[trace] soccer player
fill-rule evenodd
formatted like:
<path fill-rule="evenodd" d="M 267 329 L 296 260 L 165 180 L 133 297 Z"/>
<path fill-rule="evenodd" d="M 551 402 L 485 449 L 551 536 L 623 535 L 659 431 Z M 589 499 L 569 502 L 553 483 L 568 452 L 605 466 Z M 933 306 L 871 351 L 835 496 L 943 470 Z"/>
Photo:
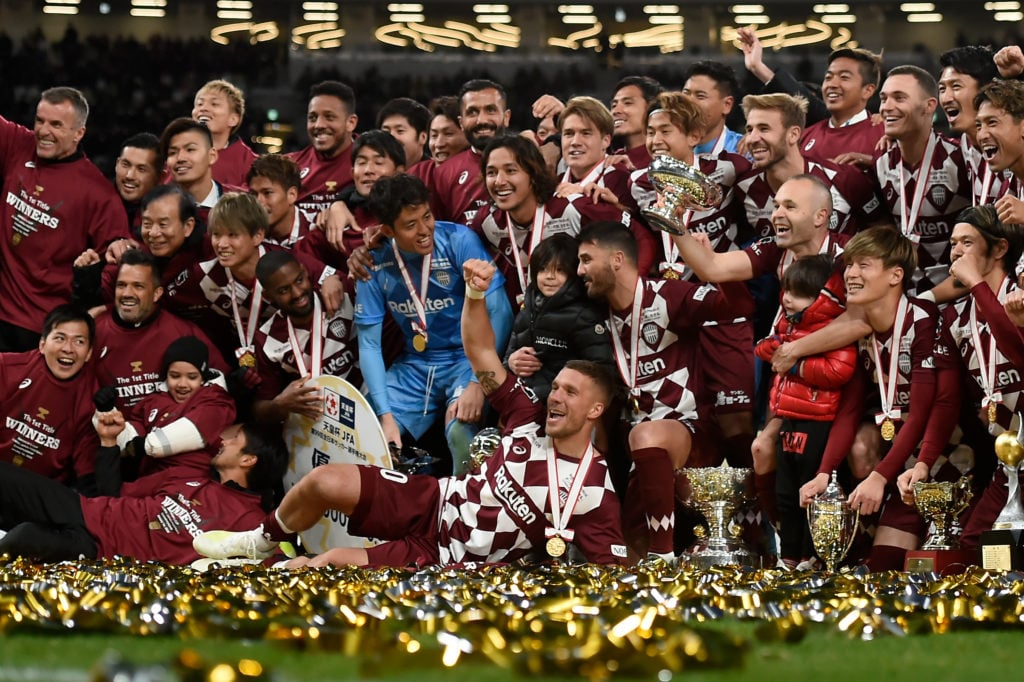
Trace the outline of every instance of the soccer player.
<path fill-rule="evenodd" d="M 220 353 L 197 326 L 163 309 L 161 303 L 164 293 L 160 268 L 154 255 L 132 248 L 123 254 L 116 270 L 113 298 L 113 309 L 97 318 L 94 346 L 97 350 L 93 363 L 99 385 L 115 387 L 117 398 L 115 406 L 124 412 L 158 389 L 164 353 L 171 342 L 185 336 L 198 337 L 207 347 L 210 364 L 215 371 L 226 372 L 228 368 Z"/>
<path fill-rule="evenodd" d="M 1002 223 L 1024 225 L 1024 189 L 1024 119 L 1024 84 L 1018 81 L 997 81 L 983 89 L 975 98 L 974 103 L 977 110 L 977 140 L 989 167 L 994 173 L 1009 173 L 1012 177 L 1004 186 L 1002 195 L 994 204 Z"/>
<path fill-rule="evenodd" d="M 209 212 L 225 192 L 240 191 L 240 187 L 224 185 L 213 178 L 212 168 L 218 157 L 218 152 L 214 145 L 212 135 L 206 126 L 190 118 L 182 118 L 174 119 L 165 129 L 161 136 L 161 148 L 171 179 L 191 196 L 198 208 L 198 219 L 204 223 L 208 222 Z"/>
<path fill-rule="evenodd" d="M 950 259 L 950 236 L 956 217 L 972 200 L 972 189 L 966 163 L 959 145 L 933 131 L 932 119 L 937 103 L 937 85 L 933 76 L 919 67 L 906 65 L 889 70 L 882 88 L 880 112 L 884 118 L 886 136 L 897 142 L 875 156 L 871 172 L 894 222 L 906 236 L 918 245 L 917 272 L 907 274 L 912 277 L 915 292 L 928 291 L 947 278 Z"/>
<path fill-rule="evenodd" d="M 719 185 L 723 198 L 718 207 L 705 211 L 686 211 L 678 221 L 683 228 L 705 235 L 716 252 L 736 251 L 752 241 L 751 233 L 742 231 L 747 222 L 736 219 L 743 209 L 734 199 L 733 186 L 739 176 L 749 170 L 750 164 L 742 157 L 724 150 L 715 155 L 694 156 L 695 145 L 706 128 L 704 113 L 693 96 L 676 93 L 662 93 L 651 107 L 647 122 L 647 142 L 652 156 L 665 155 L 696 167 Z M 750 447 L 753 436 L 754 360 L 751 351 L 754 341 L 753 324 L 750 319 L 738 317 L 728 322 L 710 322 L 701 328 L 700 341 L 705 393 L 697 397 L 700 404 L 712 406 L 716 422 L 721 431 L 721 453 L 734 466 L 750 466 Z M 678 251 L 670 234 L 663 231 L 660 235 L 665 256 L 658 268 L 665 277 L 697 281 L 697 277 L 678 257 Z M 658 201 L 644 169 L 633 173 L 633 195 L 639 205 L 647 209 Z"/>
<path fill-rule="evenodd" d="M 5 198 L 0 213 L 0 351 L 27 351 L 38 347 L 43 320 L 52 309 L 71 299 L 74 261 L 89 247 L 101 253 L 112 241 L 129 238 L 127 218 L 116 190 L 79 148 L 90 108 L 82 93 L 66 86 L 44 90 L 37 105 L 34 127 L 32 131 L 0 117 L 0 184 Z"/>
<path fill-rule="evenodd" d="M 95 325 L 86 311 L 70 304 L 55 307 L 46 317 L 37 350 L 15 353 L 0 353 L 0 413 L 6 416 L 0 427 L 0 460 L 62 483 L 88 495 L 105 493 L 95 476 L 96 435 L 91 425 L 95 384 L 90 361 Z"/>
<path fill-rule="evenodd" d="M 464 133 L 459 125 L 460 109 L 460 102 L 458 98 L 453 96 L 443 96 L 435 99 L 431 105 L 432 117 L 429 128 L 429 140 L 428 144 L 431 156 L 435 164 L 439 165 L 468 148 L 469 144 Z"/>
<path fill-rule="evenodd" d="M 307 111 L 307 130 L 310 140 L 310 145 L 299 151 L 287 155 L 299 166 L 303 184 L 297 204 L 307 220 L 312 223 L 321 212 L 338 200 L 341 190 L 352 182 L 352 160 L 349 152 L 357 122 L 355 93 L 350 86 L 336 81 L 324 81 L 311 86 Z"/>
<path fill-rule="evenodd" d="M 127 556 L 142 561 L 161 561 L 185 566 L 200 557 L 192 547 L 193 537 L 210 528 L 250 528 L 263 517 L 262 501 L 279 483 L 287 467 L 287 450 L 279 435 L 273 435 L 252 424 L 231 426 L 221 434 L 221 448 L 211 462 L 213 471 L 193 478 L 169 478 L 160 473 L 120 486 L 113 496 L 87 497 L 10 464 L 0 464 L 0 518 L 7 533 L 0 541 L 0 552 L 51 562 L 77 559 L 81 556 L 91 559 Z M 123 420 L 113 416 L 99 421 L 100 457 L 116 460 L 120 455 L 115 436 L 123 426 Z"/>
<path fill-rule="evenodd" d="M 377 113 L 377 128 L 390 134 L 401 143 L 404 153 L 406 167 L 410 168 L 410 173 L 421 177 L 419 173 L 412 170 L 415 166 L 423 161 L 429 161 L 426 155 L 428 132 L 432 116 L 430 110 L 418 102 L 408 97 L 400 97 L 388 101 Z"/>
<path fill-rule="evenodd" d="M 731 67 L 720 62 L 701 59 L 691 66 L 683 87 L 682 92 L 693 97 L 704 113 L 706 128 L 694 150 L 695 154 L 710 154 L 717 157 L 722 151 L 735 152 L 742 134 L 727 128 L 726 123 L 728 117 L 732 112 L 739 86 L 735 73 Z"/>
<path fill-rule="evenodd" d="M 695 397 L 701 391 L 696 361 L 700 324 L 710 319 L 728 319 L 753 312 L 751 303 L 733 295 L 746 290 L 743 283 L 723 284 L 720 291 L 709 285 L 701 286 L 680 280 L 648 279 L 638 271 L 636 239 L 619 223 L 595 222 L 580 233 L 579 272 L 590 297 L 607 303 L 616 364 L 627 388 L 633 426 L 629 434 L 629 446 L 636 472 L 636 492 L 627 492 L 626 504 L 642 509 L 647 520 L 649 552 L 674 561 L 673 549 L 675 476 L 689 462 L 701 413 Z"/>
<path fill-rule="evenodd" d="M 369 390 L 369 398 L 382 425 L 387 441 L 401 446 L 403 436 L 419 439 L 442 414 L 456 474 L 468 467 L 468 445 L 481 414 L 483 395 L 480 384 L 476 382 L 462 347 L 458 322 L 464 299 L 464 284 L 460 264 L 471 258 L 488 259 L 488 254 L 477 236 L 464 226 L 435 220 L 429 208 L 429 192 L 420 180 L 410 175 L 399 175 L 377 181 L 370 194 L 370 210 L 380 219 L 387 244 L 371 252 L 375 266 L 368 281 L 357 281 L 356 318 L 359 342 L 359 365 Z M 511 327 L 511 309 L 503 288 L 503 278 L 496 275 L 486 298 L 500 351 L 504 349 Z M 406 344 L 403 354 L 385 371 L 381 347 L 381 327 L 388 310 L 399 326 Z"/>
<path fill-rule="evenodd" d="M 493 202 L 485 211 L 477 214 L 472 227 L 494 255 L 495 262 L 505 280 L 506 291 L 515 310 L 521 309 L 529 277 L 528 268 L 532 252 L 541 241 L 552 234 L 561 233 L 577 236 L 582 226 L 598 220 L 610 220 L 626 223 L 630 221 L 629 214 L 605 202 L 594 203 L 591 199 L 578 194 L 563 198 L 554 196 L 555 178 L 548 170 L 540 151 L 531 141 L 520 135 L 506 134 L 493 139 L 483 152 L 482 167 L 486 186 Z"/>
<path fill-rule="evenodd" d="M 245 179 L 250 191 L 267 213 L 268 219 L 267 242 L 290 248 L 311 232 L 311 223 L 296 205 L 301 187 L 301 175 L 297 164 L 287 156 L 276 154 L 266 154 L 255 159 L 250 167 Z"/>
<path fill-rule="evenodd" d="M 341 307 L 331 316 L 326 315 L 320 296 L 314 289 L 307 269 L 288 251 L 272 251 L 261 257 L 256 268 L 256 277 L 262 286 L 265 298 L 277 311 L 262 325 L 256 336 L 257 366 L 261 380 L 254 396 L 253 414 L 262 423 L 283 422 L 291 412 L 317 419 L 322 412 L 323 399 L 315 387 L 306 386 L 307 381 L 324 374 L 343 378 L 358 387 L 362 382 L 356 363 L 356 332 L 354 322 L 353 291 L 347 291 Z"/>
<path fill-rule="evenodd" d="M 977 408 L 978 418 L 991 435 L 996 436 L 1006 430 L 1016 431 L 1024 384 L 1019 369 L 1024 363 L 1024 339 L 1003 308 L 1009 295 L 1018 291 L 1013 273 L 1021 254 L 1022 236 L 1018 229 L 1000 221 L 993 205 L 982 205 L 964 209 L 953 229 L 950 272 L 961 289 L 969 293 L 943 309 L 943 321 L 955 345 L 954 355 L 960 358 L 969 378 L 967 399 Z M 976 548 L 981 533 L 990 528 L 1007 501 L 1007 478 L 1002 467 L 995 467 L 994 476 L 966 521 L 961 541 L 964 547 Z M 898 484 L 905 500 L 910 502 L 914 482 L 928 479 L 934 462 L 920 461 L 899 477 Z M 976 452 L 975 478 L 982 468 L 991 469 L 995 463 L 990 452 Z M 983 457 L 989 460 L 987 467 L 981 467 Z"/>
<path fill-rule="evenodd" d="M 480 170 L 481 153 L 490 139 L 504 132 L 508 125 L 511 115 L 505 90 L 499 83 L 483 79 L 475 79 L 462 84 L 459 95 L 460 108 L 459 123 L 470 147 L 449 157 L 444 163 L 436 168 L 430 184 L 432 213 L 439 219 L 448 220 L 465 225 L 471 225 L 477 211 L 487 205 L 488 197 Z"/>
<path fill-rule="evenodd" d="M 159 138 L 150 133 L 137 133 L 124 141 L 115 164 L 115 186 L 124 206 L 132 236 L 137 241 L 141 241 L 141 203 L 143 198 L 158 185 L 164 165 L 160 152 Z"/>
<path fill-rule="evenodd" d="M 828 64 L 821 86 L 821 100 L 806 86 L 799 82 L 785 70 L 772 70 L 763 63 L 761 43 L 752 29 L 744 28 L 739 31 L 748 70 L 764 84 L 766 92 L 782 92 L 805 97 L 810 104 L 808 111 L 808 125 L 800 141 L 801 152 L 809 159 L 818 162 L 855 163 L 863 167 L 869 166 L 884 131 L 882 124 L 873 120 L 866 106 L 879 87 L 881 56 L 860 48 L 843 48 L 833 51 L 828 58 Z"/>
<path fill-rule="evenodd" d="M 617 140 L 622 147 L 613 153 L 625 154 L 634 168 L 643 168 L 649 165 L 651 159 L 647 149 L 645 123 L 648 106 L 654 102 L 663 89 L 660 83 L 652 78 L 644 76 L 627 76 L 619 81 L 615 86 L 609 109 L 613 120 L 613 140 Z"/>
<path fill-rule="evenodd" d="M 873 571 L 902 569 L 906 551 L 916 548 L 925 529 L 921 514 L 901 500 L 895 481 L 920 445 L 919 460 L 934 463 L 955 427 L 958 410 L 959 369 L 952 355 L 952 345 L 935 304 L 906 295 L 909 276 L 916 268 L 916 246 L 895 229 L 882 226 L 858 233 L 844 246 L 845 281 L 849 304 L 861 307 L 872 333 L 859 341 L 860 369 L 845 389 L 817 476 L 800 488 L 802 505 L 827 488 L 830 475 L 848 455 L 852 475 L 860 481 L 848 498 L 851 507 L 866 516 L 882 510 L 867 566 Z"/>
<path fill-rule="evenodd" d="M 503 419 L 505 439 L 492 456 L 471 474 L 438 480 L 365 466 L 334 464 L 318 467 L 301 479 L 259 527 L 245 533 L 205 533 L 194 542 L 200 553 L 216 558 L 235 556 L 265 557 L 272 553 L 278 542 L 315 524 L 331 508 L 350 516 L 349 527 L 355 534 L 381 538 L 389 541 L 372 548 L 335 548 L 314 559 L 312 565 L 398 566 L 471 562 L 512 562 L 539 554 L 542 547 L 547 558 L 570 559 L 569 549 L 577 548 L 585 560 L 597 563 L 625 563 L 626 555 L 619 520 L 619 506 L 604 457 L 592 446 L 591 435 L 615 391 L 610 374 L 599 364 L 572 360 L 557 375 L 545 407 L 504 368 L 495 349 L 498 344 L 488 314 L 490 293 L 501 289 L 500 276 L 489 261 L 470 259 L 462 266 L 459 281 L 465 282 L 466 292 L 461 324 L 466 354 L 479 381 Z"/>
<path fill-rule="evenodd" d="M 249 167 L 258 156 L 238 134 L 244 117 L 245 109 L 244 94 L 238 87 L 227 81 L 218 79 L 207 82 L 196 93 L 191 115 L 193 119 L 205 125 L 209 130 L 213 139 L 213 146 L 219 153 L 212 169 L 213 179 L 222 184 L 235 187 L 243 187 Z"/>

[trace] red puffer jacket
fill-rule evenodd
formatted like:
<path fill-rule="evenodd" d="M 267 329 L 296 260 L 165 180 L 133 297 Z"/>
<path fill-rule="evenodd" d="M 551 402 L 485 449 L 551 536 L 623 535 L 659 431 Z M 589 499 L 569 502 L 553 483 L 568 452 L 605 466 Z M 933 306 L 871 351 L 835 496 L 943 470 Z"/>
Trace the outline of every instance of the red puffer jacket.
<path fill-rule="evenodd" d="M 794 419 L 821 421 L 832 421 L 836 415 L 842 387 L 851 379 L 856 369 L 858 354 L 856 346 L 851 344 L 842 348 L 802 359 L 785 375 L 775 375 L 770 396 L 770 408 L 775 415 Z M 825 326 L 843 311 L 837 302 L 826 294 L 822 294 L 793 321 L 784 316 L 777 323 L 774 335 L 761 340 L 754 351 L 763 360 L 770 361 L 775 351 L 782 343 L 798 339 Z"/>

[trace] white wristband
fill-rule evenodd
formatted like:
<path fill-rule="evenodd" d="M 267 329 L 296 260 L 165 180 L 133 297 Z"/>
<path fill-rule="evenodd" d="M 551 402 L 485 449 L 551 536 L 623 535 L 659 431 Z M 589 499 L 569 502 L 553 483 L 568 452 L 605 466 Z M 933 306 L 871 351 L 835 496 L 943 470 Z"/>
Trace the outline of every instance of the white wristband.
<path fill-rule="evenodd" d="M 465 289 L 465 298 L 470 299 L 481 300 L 486 297 L 486 292 L 478 290 L 472 287 L 467 283 Z"/>

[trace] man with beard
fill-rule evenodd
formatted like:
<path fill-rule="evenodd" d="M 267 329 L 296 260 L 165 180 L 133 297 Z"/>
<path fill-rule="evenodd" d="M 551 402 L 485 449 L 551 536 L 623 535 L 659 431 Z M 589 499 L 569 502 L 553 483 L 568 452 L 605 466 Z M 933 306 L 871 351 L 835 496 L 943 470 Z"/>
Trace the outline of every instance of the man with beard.
<path fill-rule="evenodd" d="M 720 289 L 681 280 L 653 279 L 642 277 L 637 265 L 637 247 L 634 237 L 617 222 L 596 222 L 583 229 L 579 237 L 579 273 L 591 298 L 607 303 L 616 365 L 629 393 L 632 426 L 628 442 L 635 470 L 635 485 L 626 495 L 627 513 L 631 509 L 643 511 L 648 531 L 648 552 L 673 562 L 675 478 L 687 464 L 694 466 L 691 457 L 701 415 L 695 396 L 701 394 L 701 379 L 696 360 L 699 347 L 698 336 L 702 323 L 712 319 L 727 320 L 753 312 L 743 282 L 724 283 Z"/>
<path fill-rule="evenodd" d="M 308 221 L 313 222 L 321 212 L 329 208 L 332 203 L 338 200 L 341 190 L 352 183 L 352 158 L 349 152 L 357 122 L 355 93 L 350 86 L 337 81 L 325 81 L 311 86 L 307 111 L 307 130 L 311 144 L 300 151 L 288 154 L 298 165 L 303 183 L 297 203 L 299 209 Z"/>
<path fill-rule="evenodd" d="M 82 92 L 64 86 L 43 91 L 36 109 L 35 124 L 32 131 L 0 117 L 0 184 L 5 198 L 0 215 L 0 351 L 26 351 L 38 347 L 41 325 L 48 312 L 71 298 L 74 260 L 88 248 L 103 252 L 111 242 L 129 237 L 127 220 L 119 198 L 111 184 L 79 148 L 90 108 Z"/>
<path fill-rule="evenodd" d="M 481 154 L 484 148 L 493 137 L 504 132 L 510 121 L 511 112 L 508 108 L 506 90 L 496 82 L 483 79 L 476 79 L 464 83 L 459 93 L 460 107 L 459 123 L 470 145 L 467 149 L 451 157 L 444 163 L 436 167 L 431 182 L 431 209 L 436 218 L 470 226 L 478 210 L 487 205 L 488 196 L 481 172 Z"/>
<path fill-rule="evenodd" d="M 291 412 L 317 419 L 321 416 L 323 400 L 315 386 L 307 386 L 306 382 L 323 374 L 335 376 L 346 380 L 358 387 L 362 382 L 356 363 L 356 332 L 354 322 L 352 280 L 348 280 L 348 287 L 342 305 L 333 316 L 326 316 L 319 294 L 314 291 L 308 270 L 288 251 L 273 251 L 262 256 L 256 266 L 256 276 L 262 285 L 265 299 L 278 311 L 260 327 L 256 337 L 257 365 L 261 381 L 254 395 L 253 415 L 262 423 L 283 422 Z"/>
<path fill-rule="evenodd" d="M 137 249 L 130 249 L 123 254 L 116 270 L 113 310 L 97 319 L 94 347 L 98 350 L 95 361 L 97 380 L 101 386 L 112 386 L 116 391 L 116 408 L 125 411 L 156 390 L 165 351 L 170 343 L 183 336 L 195 336 L 207 346 L 212 369 L 227 372 L 227 366 L 220 353 L 197 326 L 162 309 L 160 302 L 164 294 L 159 267 L 154 256 Z"/>

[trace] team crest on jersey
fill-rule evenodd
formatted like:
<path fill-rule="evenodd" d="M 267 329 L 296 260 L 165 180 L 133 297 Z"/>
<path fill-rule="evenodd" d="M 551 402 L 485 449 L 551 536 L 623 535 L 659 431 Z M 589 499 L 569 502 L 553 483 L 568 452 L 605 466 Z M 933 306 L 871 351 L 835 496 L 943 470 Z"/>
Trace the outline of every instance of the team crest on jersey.
<path fill-rule="evenodd" d="M 804 147 L 804 151 L 808 151 L 814 146 L 816 141 L 815 139 L 811 139 Z"/>
<path fill-rule="evenodd" d="M 450 273 L 446 270 L 437 270 L 434 272 L 434 276 L 436 279 L 442 286 L 447 287 L 451 284 L 451 277 Z"/>
<path fill-rule="evenodd" d="M 141 361 L 130 361 L 131 368 L 133 373 L 137 373 L 142 372 L 142 368 L 143 362 Z"/>
<path fill-rule="evenodd" d="M 39 407 L 37 413 L 36 418 L 44 422 L 50 411 L 43 407 Z"/>
<path fill-rule="evenodd" d="M 900 370 L 905 374 L 909 374 L 912 370 L 912 365 L 910 353 L 900 351 L 898 358 L 898 365 Z"/>
<path fill-rule="evenodd" d="M 948 195 L 945 186 L 938 185 L 931 188 L 929 192 L 930 199 L 933 205 L 937 207 L 942 207 L 947 203 Z"/>
<path fill-rule="evenodd" d="M 27 377 L 19 384 L 19 390 L 22 389 L 29 387 L 32 383 L 32 379 Z"/>
<path fill-rule="evenodd" d="M 328 192 L 335 192 L 337 185 L 337 181 L 330 180 L 325 182 L 325 186 Z"/>
<path fill-rule="evenodd" d="M 334 337 L 344 339 L 347 335 L 347 326 L 344 320 L 339 319 L 330 323 L 329 330 Z"/>
<path fill-rule="evenodd" d="M 307 165 L 307 167 L 302 168 L 300 172 L 300 177 L 301 179 L 305 179 L 308 174 L 309 174 L 311 169 Z"/>
<path fill-rule="evenodd" d="M 465 183 L 468 178 L 468 171 L 463 171 L 459 177 L 457 181 L 458 184 L 461 185 Z"/>
<path fill-rule="evenodd" d="M 645 341 L 652 347 L 657 345 L 660 337 L 660 329 L 658 325 L 652 322 L 642 325 L 641 329 L 641 333 Z"/>

